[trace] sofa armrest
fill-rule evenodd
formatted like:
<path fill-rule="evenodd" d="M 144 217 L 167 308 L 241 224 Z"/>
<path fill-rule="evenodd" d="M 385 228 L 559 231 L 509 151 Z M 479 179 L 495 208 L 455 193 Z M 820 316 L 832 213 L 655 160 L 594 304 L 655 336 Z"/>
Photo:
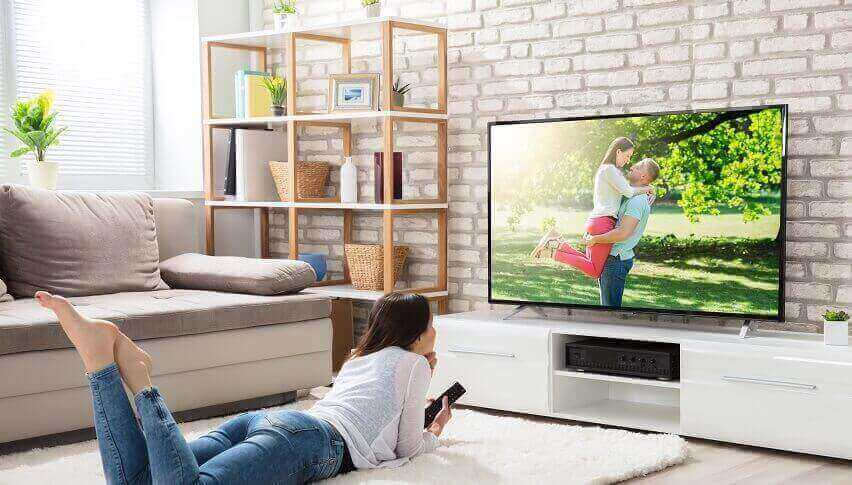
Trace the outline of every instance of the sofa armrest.
<path fill-rule="evenodd" d="M 200 252 L 199 237 L 199 225 L 201 212 L 192 202 L 183 199 L 165 198 L 156 198 L 154 202 L 154 214 L 157 232 L 157 238 L 159 247 L 160 261 L 164 261 L 174 256 L 186 253 Z"/>

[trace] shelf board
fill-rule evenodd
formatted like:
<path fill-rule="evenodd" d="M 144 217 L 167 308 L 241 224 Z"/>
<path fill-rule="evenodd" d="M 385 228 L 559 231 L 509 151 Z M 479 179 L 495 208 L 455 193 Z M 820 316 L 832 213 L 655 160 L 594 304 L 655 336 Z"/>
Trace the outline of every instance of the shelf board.
<path fill-rule="evenodd" d="M 314 209 L 342 209 L 372 211 L 393 210 L 401 211 L 412 210 L 427 210 L 444 209 L 448 208 L 448 203 L 416 203 L 394 204 L 360 203 L 318 202 L 294 202 L 272 201 L 241 201 L 223 200 L 221 201 L 205 201 L 205 205 L 215 207 L 272 208 L 289 208 L 293 207 L 297 208 Z"/>
<path fill-rule="evenodd" d="M 583 372 L 567 370 L 555 370 L 553 375 L 558 376 L 601 381 L 615 382 L 654 387 L 680 389 L 682 384 L 678 381 L 668 381 L 649 379 L 627 377 L 614 375 L 600 374 L 589 372 Z"/>
<path fill-rule="evenodd" d="M 431 28 L 446 29 L 446 27 L 438 23 L 395 16 L 383 16 L 375 18 L 349 20 L 327 24 L 301 26 L 290 30 L 266 30 L 251 32 L 210 36 L 203 37 L 201 42 L 214 42 L 253 47 L 284 48 L 286 37 L 288 33 L 303 33 L 349 39 L 361 39 L 378 38 L 382 23 L 386 21 L 393 21 Z"/>
<path fill-rule="evenodd" d="M 338 121 L 345 122 L 357 119 L 379 119 L 391 117 L 404 118 L 421 118 L 441 120 L 449 119 L 447 114 L 424 113 L 397 111 L 360 111 L 349 113 L 307 114 L 248 118 L 217 118 L 205 120 L 205 124 L 209 126 L 234 127 L 258 127 L 283 125 L 289 121 L 307 122 L 314 121 Z"/>
<path fill-rule="evenodd" d="M 584 406 L 559 410 L 553 414 L 561 418 L 636 429 L 642 429 L 666 433 L 680 433 L 680 411 L 679 407 L 608 399 L 604 399 Z"/>
<path fill-rule="evenodd" d="M 343 285 L 338 285 L 320 286 L 305 288 L 304 292 L 326 296 L 334 298 L 341 298 L 368 301 L 373 301 L 377 300 L 383 296 L 384 292 L 378 291 L 362 290 L 358 290 L 348 283 Z M 448 296 L 448 291 L 438 291 L 432 292 L 421 293 L 424 297 L 432 298 Z"/>

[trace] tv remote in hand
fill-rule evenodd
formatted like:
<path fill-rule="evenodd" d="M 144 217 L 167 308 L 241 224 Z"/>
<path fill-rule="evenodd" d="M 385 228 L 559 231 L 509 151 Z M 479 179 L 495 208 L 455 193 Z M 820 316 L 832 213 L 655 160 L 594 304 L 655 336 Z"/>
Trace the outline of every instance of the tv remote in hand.
<path fill-rule="evenodd" d="M 457 401 L 467 390 L 458 382 L 455 382 L 452 386 L 443 393 L 427 407 L 425 412 L 424 429 L 430 426 L 442 408 L 443 397 L 447 395 L 449 404 L 451 405 Z"/>

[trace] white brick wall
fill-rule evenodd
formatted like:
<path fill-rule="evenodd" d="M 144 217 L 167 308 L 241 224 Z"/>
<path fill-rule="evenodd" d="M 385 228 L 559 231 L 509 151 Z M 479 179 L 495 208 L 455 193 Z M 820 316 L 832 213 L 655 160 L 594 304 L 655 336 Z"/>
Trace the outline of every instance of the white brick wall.
<path fill-rule="evenodd" d="M 486 122 L 497 120 L 780 103 L 790 103 L 789 182 L 786 309 L 788 322 L 779 327 L 807 331 L 819 330 L 819 313 L 828 305 L 852 305 L 852 98 L 849 87 L 852 67 L 852 9 L 850 0 L 711 0 L 705 1 L 625 0 L 383 0 L 392 8 L 403 7 L 404 15 L 445 21 L 451 30 L 450 39 L 450 253 L 451 310 L 462 311 L 484 306 L 487 252 L 486 183 Z M 299 6 L 307 22 L 326 22 L 359 15 L 359 0 L 302 0 Z M 419 230 L 400 240 L 417 247 L 407 277 L 424 280 L 435 265 L 430 260 L 428 230 Z M 381 144 L 378 126 L 369 126 L 355 137 L 360 148 L 372 150 Z M 322 239 L 337 221 L 315 218 L 304 230 L 306 237 Z M 357 225 L 368 239 L 377 240 L 379 223 L 368 218 Z M 379 70 L 374 58 L 355 56 L 357 70 Z M 419 192 L 429 183 L 427 171 L 415 171 L 412 181 Z M 300 73 L 322 79 L 327 73 L 326 68 L 300 66 Z M 370 156 L 358 156 L 363 178 L 372 177 Z M 434 70 L 426 75 L 411 74 L 413 82 L 434 85 Z M 424 56 L 423 42 L 409 42 L 407 51 Z M 287 237 L 279 215 L 274 234 Z M 410 140 L 415 147 L 429 137 L 418 134 Z M 318 151 L 324 147 L 319 143 L 307 146 Z M 329 254 L 340 256 L 340 249 L 328 249 Z M 425 58 L 403 66 L 406 71 Z M 397 52 L 400 63 L 405 60 L 404 52 Z"/>

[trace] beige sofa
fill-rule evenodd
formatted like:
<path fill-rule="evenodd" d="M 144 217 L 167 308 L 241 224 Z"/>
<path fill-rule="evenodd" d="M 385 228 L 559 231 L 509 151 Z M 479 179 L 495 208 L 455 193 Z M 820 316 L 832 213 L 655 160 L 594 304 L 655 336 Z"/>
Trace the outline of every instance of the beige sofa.
<path fill-rule="evenodd" d="M 246 406 L 270 405 L 294 398 L 292 391 L 330 384 L 332 336 L 331 305 L 327 298 L 308 294 L 266 296 L 173 289 L 71 298 L 82 313 L 114 322 L 151 355 L 154 361 L 153 379 L 176 414 L 199 416 L 232 412 Z M 81 361 L 52 315 L 38 306 L 32 298 L 0 303 L 0 452 L 30 443 L 43 444 L 51 439 L 31 439 L 51 434 L 57 443 L 89 436 L 88 432 L 74 431 L 92 427 L 92 404 Z M 197 251 L 197 210 L 189 201 L 174 199 L 155 199 L 155 213 L 161 261 L 178 254 Z M 203 412 L 179 413 L 202 408 Z"/>

